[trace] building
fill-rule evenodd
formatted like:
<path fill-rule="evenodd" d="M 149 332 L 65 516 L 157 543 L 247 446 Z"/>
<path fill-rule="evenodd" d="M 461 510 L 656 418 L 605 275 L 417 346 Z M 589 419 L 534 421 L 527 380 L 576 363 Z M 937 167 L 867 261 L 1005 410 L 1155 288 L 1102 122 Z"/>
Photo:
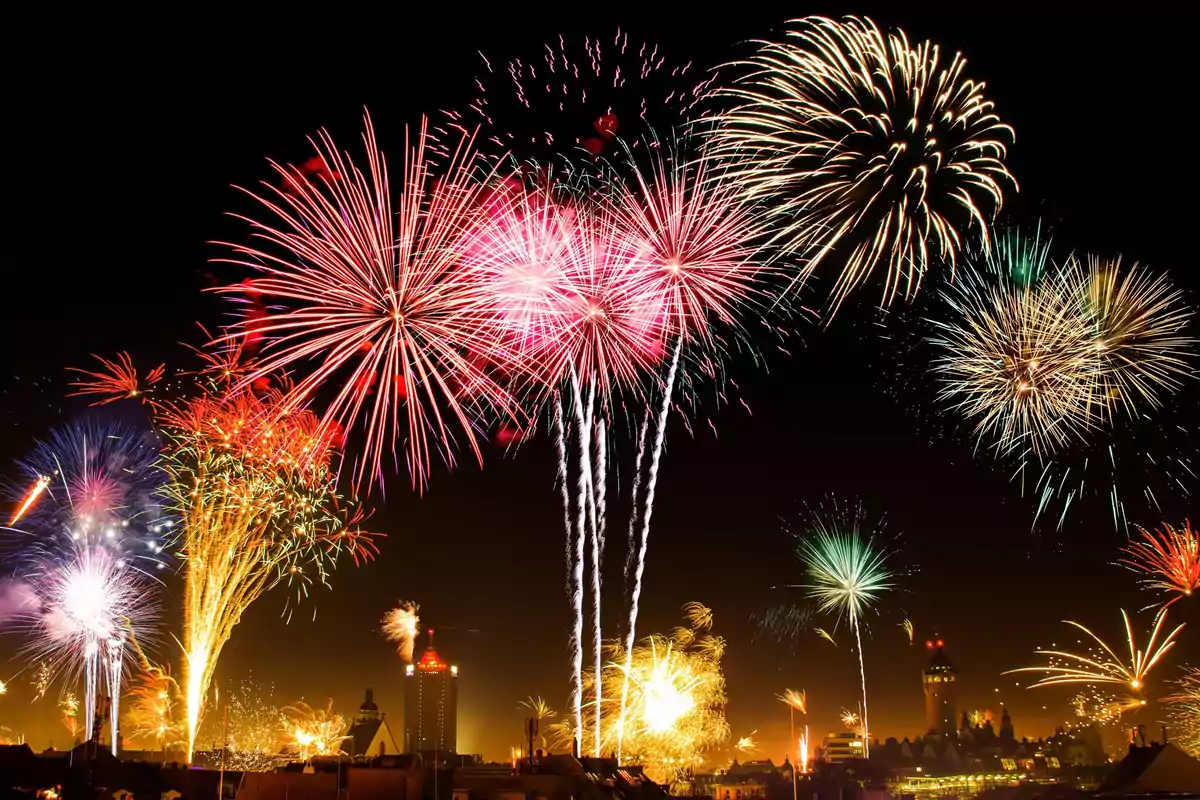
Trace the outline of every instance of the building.
<path fill-rule="evenodd" d="M 930 664 L 922 671 L 922 677 L 925 700 L 925 723 L 927 732 L 953 736 L 957 733 L 956 725 L 957 717 L 956 708 L 957 672 L 944 650 L 944 642 L 940 639 L 926 641 L 926 648 L 931 651 Z"/>
<path fill-rule="evenodd" d="M 365 695 L 365 699 L 352 723 L 346 733 L 347 738 L 342 748 L 353 758 L 377 758 L 400 753 L 401 751 L 386 721 L 386 715 L 380 712 L 373 698 L 373 689 L 367 688 Z"/>
<path fill-rule="evenodd" d="M 432 644 L 433 631 L 429 630 L 430 643 L 418 663 L 406 666 L 405 695 L 404 744 L 406 752 L 432 755 L 436 764 L 456 754 L 458 675 L 458 667 L 450 665 L 440 659 Z"/>
<path fill-rule="evenodd" d="M 856 733 L 848 732 L 826 735 L 822 747 L 824 761 L 830 763 L 841 763 L 852 760 L 864 758 L 865 748 L 864 739 Z"/>

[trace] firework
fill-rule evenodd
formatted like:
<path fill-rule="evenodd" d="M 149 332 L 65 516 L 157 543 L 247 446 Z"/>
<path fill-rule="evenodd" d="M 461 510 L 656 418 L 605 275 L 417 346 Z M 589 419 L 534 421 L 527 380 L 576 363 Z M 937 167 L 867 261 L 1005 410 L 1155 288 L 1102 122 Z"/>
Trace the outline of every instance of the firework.
<path fill-rule="evenodd" d="M 863 694 L 862 729 L 867 730 L 867 703 L 864 659 L 861 640 L 861 619 L 884 592 L 893 587 L 892 576 L 886 565 L 889 552 L 876 547 L 872 536 L 865 537 L 862 530 L 866 512 L 858 506 L 852 514 L 844 515 L 834 506 L 827 518 L 815 515 L 811 531 L 799 540 L 798 553 L 805 567 L 808 581 L 804 586 L 809 597 L 816 602 L 819 611 L 833 613 L 837 620 L 845 619 L 854 635 L 859 657 Z M 868 746 L 864 735 L 864 755 L 869 755 Z"/>
<path fill-rule="evenodd" d="M 17 517 L 24 519 L 23 529 L 38 534 L 28 545 L 27 552 L 47 554 L 55 557 L 80 543 L 94 544 L 117 553 L 145 569 L 160 569 L 165 565 L 172 538 L 174 521 L 162 507 L 161 493 L 165 476 L 159 465 L 159 443 L 152 433 L 130 424 L 92 415 L 52 431 L 49 437 L 37 443 L 31 453 L 18 462 L 19 472 L 35 487 L 26 497 L 40 500 L 35 504 L 24 502 Z"/>
<path fill-rule="evenodd" d="M 799 772 L 806 775 L 809 771 L 808 766 L 810 759 L 809 730 L 806 724 L 803 734 L 799 738 L 797 742 L 797 761 L 800 767 Z"/>
<path fill-rule="evenodd" d="M 808 629 L 812 619 L 812 609 L 806 604 L 783 604 L 768 608 L 765 612 L 753 614 L 752 620 L 755 624 L 755 638 L 761 635 L 767 635 L 779 642 L 787 643 L 793 651 L 798 643 L 800 635 Z"/>
<path fill-rule="evenodd" d="M 203 730 L 198 739 L 213 743 L 212 750 L 221 750 L 226 768 L 238 771 L 268 771 L 279 764 L 281 747 L 294 731 L 280 708 L 274 704 L 274 690 L 272 686 L 259 684 L 249 679 L 239 683 L 231 690 L 217 695 L 223 713 L 206 716 Z"/>
<path fill-rule="evenodd" d="M 418 604 L 410 602 L 401 602 L 398 606 L 387 613 L 383 619 L 383 633 L 388 640 L 396 643 L 399 655 L 406 664 L 412 664 L 414 644 L 419 632 Z"/>
<path fill-rule="evenodd" d="M 862 719 L 860 714 L 849 709 L 843 708 L 840 713 L 839 718 L 842 725 L 845 730 L 860 736 L 865 736 Z"/>
<path fill-rule="evenodd" d="M 546 734 L 542 729 L 543 720 L 556 718 L 557 713 L 543 697 L 530 696 L 525 700 L 520 702 L 520 706 L 530 712 L 534 720 L 540 735 L 543 750 L 548 750 Z"/>
<path fill-rule="evenodd" d="M 325 709 L 314 709 L 302 701 L 284 708 L 283 712 L 290 730 L 290 738 L 286 750 L 306 762 L 315 756 L 336 756 L 345 755 L 340 744 L 350 737 L 342 733 L 348 728 L 345 719 L 332 711 L 332 699 Z"/>
<path fill-rule="evenodd" d="M 730 734 L 724 715 L 724 679 L 720 663 L 724 648 L 724 640 L 695 628 L 683 628 L 691 634 L 685 637 L 649 636 L 638 642 L 631 660 L 616 646 L 602 678 L 611 686 L 605 693 L 610 697 L 618 695 L 628 673 L 630 689 L 625 707 L 611 701 L 604 706 L 602 718 L 603 746 L 612 747 L 621 736 L 627 757 L 645 766 L 652 779 L 661 783 L 675 784 L 698 764 L 704 751 L 724 742 Z"/>
<path fill-rule="evenodd" d="M 929 321 L 934 331 L 928 342 L 938 351 L 933 367 L 941 401 L 972 425 L 976 439 L 1001 459 L 1014 462 L 1012 475 L 1024 483 L 1027 471 L 1036 475 L 1037 519 L 1056 501 L 1063 501 L 1060 525 L 1073 501 L 1085 493 L 1097 470 L 1112 469 L 1109 494 L 1115 526 L 1124 516 L 1116 475 L 1117 451 L 1147 450 L 1144 441 L 1135 447 L 1119 447 L 1112 441 L 1122 421 L 1141 421 L 1149 411 L 1164 412 L 1164 397 L 1174 393 L 1192 376 L 1193 340 L 1183 333 L 1191 315 L 1182 295 L 1164 277 L 1136 267 L 1123 268 L 1119 259 L 1071 258 L 1052 268 L 1047 267 L 1048 240 L 1040 239 L 1040 229 L 1033 239 L 1010 230 L 991 252 L 975 257 L 963 275 L 938 293 L 944 310 Z M 1173 462 L 1188 470 L 1186 459 L 1148 459 L 1153 472 L 1174 472 Z"/>
<path fill-rule="evenodd" d="M 182 522 L 182 554 L 185 560 L 185 591 L 183 636 L 185 697 L 190 761 L 207 692 L 221 652 L 246 610 L 269 589 L 284 584 L 302 598 L 315 584 L 325 584 L 341 555 L 351 555 L 356 562 L 372 555 L 372 541 L 356 527 L 362 514 L 336 494 L 331 464 L 334 454 L 329 431 L 310 411 L 283 412 L 282 388 L 259 397 L 246 391 L 204 394 L 180 404 L 158 407 L 159 424 L 169 438 L 166 467 L 171 479 L 168 488 Z"/>
<path fill-rule="evenodd" d="M 1049 656 L 1049 665 L 1022 668 L 1008 671 L 1012 673 L 1034 673 L 1042 675 L 1030 688 L 1063 684 L 1118 684 L 1139 693 L 1145 691 L 1147 674 L 1175 644 L 1176 637 L 1186 624 L 1180 624 L 1159 641 L 1166 622 L 1166 608 L 1158 612 L 1144 648 L 1138 648 L 1129 615 L 1122 609 L 1128 652 L 1128 661 L 1124 661 L 1114 650 L 1094 633 L 1079 623 L 1071 621 L 1064 622 L 1086 634 L 1094 641 L 1097 648 L 1095 652 L 1083 655 L 1057 650 L 1036 650 L 1035 654 Z"/>
<path fill-rule="evenodd" d="M 73 739 L 77 739 L 80 729 L 78 718 L 79 708 L 79 704 L 76 695 L 72 692 L 66 692 L 61 698 L 59 702 L 60 720 Z"/>
<path fill-rule="evenodd" d="M 438 131 L 438 140 L 453 140 L 456 135 L 483 127 L 481 146 L 497 156 L 509 155 L 522 162 L 550 163 L 558 157 L 581 153 L 598 156 L 615 154 L 621 142 L 638 142 L 656 129 L 672 128 L 688 115 L 712 79 L 687 64 L 671 63 L 655 45 L 638 42 L 619 30 L 613 38 L 557 38 L 532 59 L 514 59 L 503 65 L 494 65 L 483 57 L 484 72 L 476 78 L 477 95 L 463 112 L 448 112 Z M 445 154 L 449 149 L 440 141 L 438 150 Z"/>
<path fill-rule="evenodd" d="M 791 709 L 807 714 L 807 702 L 806 693 L 802 690 L 786 689 L 783 695 L 777 695 L 777 698 Z"/>
<path fill-rule="evenodd" d="M 753 737 L 757 730 L 748 735 L 739 738 L 735 744 L 734 749 L 738 752 L 751 757 L 757 754 L 759 750 L 757 742 Z"/>
<path fill-rule="evenodd" d="M 20 501 L 14 514 L 10 519 L 9 526 L 15 525 L 28 511 L 38 499 L 45 490 L 51 481 L 50 477 L 43 475 L 39 475 L 34 482 L 28 491 Z"/>
<path fill-rule="evenodd" d="M 715 326 L 738 332 L 741 328 L 739 316 L 761 296 L 762 272 L 758 244 L 765 230 L 762 216 L 747 203 L 735 183 L 709 173 L 705 160 L 687 161 L 676 146 L 656 147 L 648 169 L 640 169 L 629 153 L 633 180 L 618 182 L 614 202 L 618 234 L 632 261 L 639 265 L 643 287 L 660 300 L 654 305 L 661 308 L 666 336 L 674 341 L 654 424 L 644 496 L 640 495 L 643 450 L 653 411 L 647 406 L 640 440 L 633 514 L 630 523 L 632 590 L 625 649 L 630 654 L 636 631 L 650 527 L 668 417 L 685 345 L 712 353 L 719 349 Z"/>
<path fill-rule="evenodd" d="M 38 664 L 33 677 L 31 683 L 35 696 L 35 701 L 43 698 L 47 692 L 53 680 L 53 672 L 50 666 L 47 662 L 43 661 Z"/>
<path fill-rule="evenodd" d="M 180 688 L 165 668 L 146 664 L 131 690 L 133 701 L 128 710 L 123 728 L 132 739 L 152 744 L 164 753 L 184 745 L 186 741 L 184 721 L 176 712 L 181 700 Z"/>
<path fill-rule="evenodd" d="M 835 639 L 831 633 L 825 629 L 819 627 L 814 629 L 814 632 L 820 637 L 836 647 L 837 643 Z"/>
<path fill-rule="evenodd" d="M 469 270 L 485 274 L 500 314 L 500 335 L 541 390 L 550 393 L 567 540 L 570 593 L 575 619 L 571 642 L 573 672 L 572 701 L 578 724 L 578 748 L 582 748 L 582 692 L 584 564 L 590 546 L 592 569 L 593 640 L 596 673 L 601 672 L 600 570 L 605 534 L 607 437 L 614 396 L 623 390 L 636 391 L 642 375 L 661 357 L 663 339 L 662 300 L 641 277 L 641 271 L 619 240 L 612 209 L 578 186 L 569 192 L 553 187 L 515 194 L 509 201 L 492 206 L 488 222 L 459 244 Z M 602 690 L 604 681 L 593 679 L 593 685 Z M 595 745 L 599 746 L 600 729 L 597 723 Z"/>
<path fill-rule="evenodd" d="M 102 365 L 101 370 L 93 371 L 73 368 L 69 370 L 83 376 L 85 380 L 74 381 L 71 385 L 76 389 L 70 396 L 98 395 L 102 398 L 92 405 L 104 405 L 123 398 L 137 398 L 145 396 L 163 377 L 166 365 L 159 365 L 140 377 L 128 353 L 121 352 L 116 359 L 111 360 L 98 356 L 94 356 Z"/>
<path fill-rule="evenodd" d="M 752 197 L 768 200 L 777 220 L 776 242 L 804 264 L 797 279 L 803 282 L 825 261 L 843 265 L 833 285 L 835 306 L 879 269 L 885 272 L 883 298 L 886 303 L 901 291 L 907 296 L 915 293 L 932 261 L 953 264 L 969 233 L 987 242 L 987 226 L 1001 206 L 1005 187 L 1016 185 L 1003 162 L 1014 132 L 998 118 L 983 92 L 984 84 L 967 77 L 966 60 L 959 53 L 946 60 L 938 46 L 927 41 L 913 47 L 902 30 L 885 35 L 871 20 L 850 16 L 838 21 L 814 17 L 792 21 L 784 42 L 764 42 L 755 56 L 733 66 L 743 74 L 717 93 L 732 99 L 736 107 L 714 119 L 711 131 L 714 157 L 726 161 Z"/>
<path fill-rule="evenodd" d="M 113 754 L 117 753 L 120 701 L 132 634 L 146 634 L 157 613 L 149 583 L 127 560 L 100 546 L 79 542 L 69 553 L 55 558 L 40 556 L 27 563 L 27 582 L 38 602 L 18 612 L 34 637 L 26 650 L 33 659 L 45 659 L 51 673 L 65 672 L 70 686 L 82 680 L 84 687 L 84 732 L 90 737 L 98 732 L 98 709 L 105 690 L 111 701 L 110 714 Z"/>
<path fill-rule="evenodd" d="M 912 645 L 914 637 L 914 626 L 910 619 L 905 619 L 898 625 L 905 633 L 908 639 L 909 644 Z"/>
<path fill-rule="evenodd" d="M 398 463 L 397 443 L 403 443 L 406 466 L 417 489 L 424 488 L 432 460 L 439 457 L 452 466 L 459 439 L 483 462 L 477 431 L 487 411 L 506 417 L 517 410 L 511 398 L 490 374 L 487 365 L 501 360 L 491 301 L 482 281 L 458 259 L 458 241 L 479 222 L 485 191 L 473 173 L 477 162 L 470 140 L 461 143 L 442 176 L 435 181 L 426 158 L 426 130 L 423 124 L 413 146 L 407 147 L 400 195 L 393 202 L 385 157 L 378 147 L 369 117 L 364 138 L 368 161 L 365 172 L 322 131 L 313 145 L 333 176 L 313 182 L 286 165 L 272 165 L 287 182 L 283 189 L 269 187 L 251 197 L 260 204 L 266 221 L 243 218 L 253 228 L 255 244 L 231 244 L 234 255 L 227 260 L 261 274 L 254 281 L 225 289 L 271 305 L 272 314 L 246 320 L 224 342 L 243 340 L 249 331 L 265 340 L 259 360 L 243 377 L 240 386 L 297 369 L 305 373 L 281 401 L 280 413 L 320 400 L 318 390 L 331 392 L 322 417 L 324 428 L 362 428 L 365 438 L 355 476 L 381 483 L 385 456 Z"/>
<path fill-rule="evenodd" d="M 1144 576 L 1142 583 L 1146 588 L 1178 594 L 1163 605 L 1168 605 L 1200 588 L 1200 539 L 1190 526 L 1190 522 L 1185 522 L 1181 529 L 1164 523 L 1159 530 L 1151 531 L 1138 527 L 1142 535 L 1140 540 L 1132 542 L 1123 550 L 1125 556 L 1119 563 Z"/>
<path fill-rule="evenodd" d="M 1176 681 L 1179 688 L 1178 693 L 1165 699 L 1168 704 L 1168 717 L 1175 727 L 1172 731 L 1172 741 L 1190 755 L 1200 759 L 1200 669 L 1193 667 L 1186 667 L 1184 676 Z"/>

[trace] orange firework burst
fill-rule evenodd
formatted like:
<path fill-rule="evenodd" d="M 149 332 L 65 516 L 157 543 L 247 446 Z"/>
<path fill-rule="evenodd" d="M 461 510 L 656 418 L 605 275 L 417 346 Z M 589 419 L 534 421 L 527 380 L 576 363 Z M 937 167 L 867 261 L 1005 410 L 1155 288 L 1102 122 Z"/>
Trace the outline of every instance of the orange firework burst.
<path fill-rule="evenodd" d="M 145 396 L 163 377 L 166 366 L 161 364 L 140 377 L 129 354 L 121 351 L 113 361 L 97 355 L 93 356 L 101 363 L 103 369 L 95 371 L 73 368 L 68 370 L 80 374 L 88 379 L 76 381 L 71 384 L 76 390 L 70 396 L 98 395 L 102 397 L 91 405 L 103 405 L 125 398 L 135 398 Z"/>
<path fill-rule="evenodd" d="M 1142 535 L 1140 540 L 1131 542 L 1123 549 L 1124 557 L 1118 563 L 1145 576 L 1141 583 L 1149 589 L 1178 594 L 1163 604 L 1168 605 L 1200 588 L 1200 539 L 1190 526 L 1190 522 L 1185 522 L 1180 529 L 1164 522 L 1159 530 L 1148 530 L 1138 527 Z"/>

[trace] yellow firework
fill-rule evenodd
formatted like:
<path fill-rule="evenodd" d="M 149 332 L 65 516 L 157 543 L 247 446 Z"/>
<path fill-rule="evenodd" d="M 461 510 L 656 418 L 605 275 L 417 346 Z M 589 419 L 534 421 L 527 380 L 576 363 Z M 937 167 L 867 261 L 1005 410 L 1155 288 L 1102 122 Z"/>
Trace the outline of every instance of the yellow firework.
<path fill-rule="evenodd" d="M 1000 121 L 984 92 L 984 83 L 969 78 L 963 56 L 948 57 L 930 41 L 912 45 L 902 30 L 885 34 L 869 19 L 848 17 L 838 20 L 812 17 L 790 21 L 783 42 L 764 42 L 755 56 L 732 66 L 741 76 L 718 93 L 730 97 L 737 106 L 711 121 L 711 156 L 726 163 L 754 198 L 767 199 L 778 221 L 774 242 L 799 260 L 801 282 L 826 261 L 841 265 L 833 286 L 835 305 L 878 270 L 885 273 L 883 299 L 916 292 L 929 264 L 946 261 L 951 268 L 969 233 L 987 242 L 989 224 L 1002 204 L 1004 190 L 1016 185 L 1003 162 L 1014 131 Z"/>
<path fill-rule="evenodd" d="M 653 780 L 674 785 L 700 764 L 703 754 L 729 740 L 729 728 L 724 716 L 725 682 L 720 662 L 724 651 L 724 640 L 694 628 L 684 628 L 690 635 L 684 637 L 652 635 L 635 644 L 629 659 L 619 646 L 610 647 L 610 659 L 602 674 L 606 685 L 600 696 L 614 699 L 603 701 L 601 712 L 602 750 L 614 749 L 620 735 L 625 762 L 643 764 Z M 711 611 L 698 615 L 690 608 L 686 613 L 693 625 L 711 626 Z M 557 738 L 565 745 L 574 740 L 570 725 L 554 726 Z M 629 692 L 622 714 L 621 688 L 628 676 Z M 595 697 L 588 685 L 588 694 Z"/>
<path fill-rule="evenodd" d="M 1089 636 L 1094 642 L 1093 650 L 1086 655 L 1057 650 L 1036 650 L 1037 655 L 1048 656 L 1048 665 L 1022 668 L 1005 673 L 1033 673 L 1042 675 L 1030 688 L 1064 684 L 1117 684 L 1139 693 L 1145 690 L 1147 674 L 1176 643 L 1176 637 L 1185 626 L 1181 624 L 1162 637 L 1167 615 L 1165 608 L 1158 612 L 1144 649 L 1138 647 L 1129 616 L 1125 611 L 1121 610 L 1128 647 L 1128 660 L 1124 660 L 1107 644 L 1094 633 L 1079 623 L 1071 621 L 1064 621 Z"/>
<path fill-rule="evenodd" d="M 397 644 L 398 653 L 405 663 L 412 663 L 414 646 L 419 630 L 419 606 L 411 602 L 401 602 L 397 607 L 391 610 L 384 616 L 382 629 L 385 636 L 388 640 Z"/>
<path fill-rule="evenodd" d="M 182 636 L 188 760 L 193 752 L 206 696 L 221 652 L 246 610 L 269 589 L 284 584 L 303 597 L 314 584 L 325 583 L 340 554 L 351 554 L 355 560 L 370 553 L 370 540 L 357 529 L 358 512 L 342 502 L 334 487 L 331 433 L 308 411 L 282 413 L 278 391 L 260 397 L 248 391 L 209 393 L 182 404 L 157 408 L 159 422 L 170 438 L 167 465 L 175 508 L 182 520 L 182 554 L 185 560 L 184 620 Z"/>
<path fill-rule="evenodd" d="M 791 708 L 802 713 L 807 713 L 807 700 L 806 693 L 802 690 L 786 689 L 783 694 L 776 697 Z"/>
<path fill-rule="evenodd" d="M 226 769 L 255 772 L 269 771 L 280 763 L 281 751 L 291 737 L 294 727 L 274 701 L 274 688 L 246 680 L 228 690 L 214 693 L 217 707 L 215 713 L 206 715 L 199 741 L 215 750 L 222 750 Z"/>
<path fill-rule="evenodd" d="M 284 708 L 283 713 L 287 721 L 288 741 L 285 750 L 303 761 L 307 761 L 316 756 L 330 756 L 344 754 L 341 745 L 348 737 L 344 733 L 347 729 L 346 719 L 332 711 L 332 699 L 325 709 L 314 709 L 303 701 Z"/>

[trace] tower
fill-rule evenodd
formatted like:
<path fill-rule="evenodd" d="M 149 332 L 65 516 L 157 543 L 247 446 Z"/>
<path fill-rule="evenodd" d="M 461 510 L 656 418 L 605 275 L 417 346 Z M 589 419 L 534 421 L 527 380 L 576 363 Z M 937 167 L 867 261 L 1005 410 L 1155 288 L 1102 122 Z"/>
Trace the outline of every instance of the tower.
<path fill-rule="evenodd" d="M 922 672 L 922 676 L 925 699 L 926 732 L 950 735 L 956 734 L 956 682 L 957 672 L 944 650 L 944 643 L 940 638 L 926 642 L 926 647 L 931 653 L 929 664 Z"/>
<path fill-rule="evenodd" d="M 432 644 L 433 630 L 429 630 L 430 643 L 419 661 L 406 667 L 405 686 L 405 716 L 404 735 L 406 752 L 431 755 L 436 763 L 456 753 L 458 668 L 441 660 Z"/>

